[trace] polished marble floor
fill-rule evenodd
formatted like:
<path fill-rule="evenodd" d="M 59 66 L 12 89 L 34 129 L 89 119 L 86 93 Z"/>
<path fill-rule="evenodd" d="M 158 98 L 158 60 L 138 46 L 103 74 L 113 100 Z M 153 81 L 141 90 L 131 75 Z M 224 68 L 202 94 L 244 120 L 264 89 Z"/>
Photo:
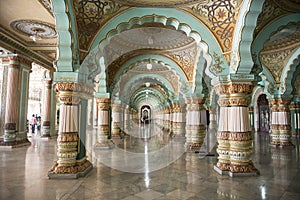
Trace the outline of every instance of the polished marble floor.
<path fill-rule="evenodd" d="M 208 145 L 198 153 L 188 153 L 182 148 L 184 141 L 181 137 L 171 137 L 168 133 L 159 131 L 154 135 L 150 133 L 156 131 L 154 127 L 146 130 L 144 126 L 140 128 L 141 137 L 128 135 L 122 139 L 114 139 L 115 148 L 108 150 L 94 150 L 92 146 L 95 139 L 96 130 L 90 130 L 87 134 L 87 153 L 94 167 L 92 171 L 85 177 L 74 180 L 58 180 L 48 179 L 47 174 L 55 159 L 56 139 L 45 140 L 35 136 L 30 137 L 31 145 L 14 149 L 0 149 L 0 199 L 7 200 L 36 200 L 58 199 L 67 200 L 100 199 L 137 200 L 150 199 L 163 200 L 167 199 L 176 200 L 188 199 L 192 200 L 197 199 L 209 200 L 220 199 L 240 199 L 244 200 L 265 199 L 272 199 L 293 200 L 300 199 L 299 146 L 299 138 L 292 138 L 296 148 L 290 149 L 281 149 L 268 146 L 269 138 L 268 134 L 262 133 L 255 133 L 254 149 L 255 153 L 253 160 L 254 164 L 260 171 L 260 176 L 254 177 L 232 177 L 218 175 L 212 168 L 216 160 L 216 156 L 203 156 Z M 215 151 L 211 146 L 208 150 Z"/>

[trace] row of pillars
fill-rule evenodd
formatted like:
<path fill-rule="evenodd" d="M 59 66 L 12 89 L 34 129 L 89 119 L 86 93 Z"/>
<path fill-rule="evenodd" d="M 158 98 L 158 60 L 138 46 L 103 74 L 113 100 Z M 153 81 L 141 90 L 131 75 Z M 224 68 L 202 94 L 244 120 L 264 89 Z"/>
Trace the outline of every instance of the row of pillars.
<path fill-rule="evenodd" d="M 4 137 L 3 141 L 0 145 L 8 146 L 12 146 L 24 143 L 28 143 L 27 136 L 27 113 L 29 82 L 31 67 L 32 62 L 26 58 L 23 57 L 17 54 L 9 54 L 1 57 L 1 67 L 4 73 L 3 76 L 6 76 L 6 83 L 2 82 L 2 96 L 6 97 L 2 103 L 6 107 L 1 112 L 5 112 L 4 119 Z M 42 137 L 50 137 L 50 117 L 51 90 L 52 84 L 51 80 L 43 80 L 45 87 L 44 89 L 45 93 L 45 97 L 43 107 L 42 135 Z"/>

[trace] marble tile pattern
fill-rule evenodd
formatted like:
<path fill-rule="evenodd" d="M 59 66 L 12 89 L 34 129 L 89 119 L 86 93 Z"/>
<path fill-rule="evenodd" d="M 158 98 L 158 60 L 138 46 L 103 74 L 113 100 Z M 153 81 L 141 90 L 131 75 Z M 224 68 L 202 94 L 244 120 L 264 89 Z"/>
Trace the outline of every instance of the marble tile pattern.
<path fill-rule="evenodd" d="M 213 171 L 213 166 L 217 161 L 217 156 L 202 156 L 198 153 L 184 152 L 174 161 L 158 169 L 145 167 L 147 162 L 149 166 L 155 166 L 155 162 L 161 163 L 161 159 L 150 159 L 144 162 L 142 160 L 136 161 L 136 165 L 142 167 L 139 172 L 126 172 L 109 166 L 100 158 L 110 154 L 111 163 L 124 164 L 118 160 L 121 155 L 112 153 L 116 149 L 108 150 L 104 153 L 93 149 L 93 144 L 97 130 L 88 130 L 87 135 L 87 154 L 94 167 L 92 171 L 85 177 L 72 180 L 58 180 L 48 179 L 47 173 L 56 158 L 56 139 L 44 140 L 37 135 L 30 139 L 32 145 L 13 149 L 0 149 L 0 200 L 51 200 L 55 199 L 64 200 L 103 199 L 108 200 L 113 199 L 122 200 L 197 200 L 231 199 L 246 200 L 264 199 L 281 200 L 293 200 L 300 199 L 300 170 L 299 138 L 293 138 L 294 148 L 284 149 L 274 148 L 269 145 L 269 135 L 265 133 L 254 133 L 254 164 L 260 171 L 260 176 L 252 177 L 236 177 L 222 176 Z M 115 139 L 116 148 L 123 150 L 123 155 L 130 152 L 148 155 L 157 149 L 162 148 L 175 141 L 176 137 L 169 137 L 168 133 L 165 132 L 150 138 L 134 138 L 127 136 L 123 139 Z M 168 150 L 170 158 L 177 147 L 177 146 Z"/>

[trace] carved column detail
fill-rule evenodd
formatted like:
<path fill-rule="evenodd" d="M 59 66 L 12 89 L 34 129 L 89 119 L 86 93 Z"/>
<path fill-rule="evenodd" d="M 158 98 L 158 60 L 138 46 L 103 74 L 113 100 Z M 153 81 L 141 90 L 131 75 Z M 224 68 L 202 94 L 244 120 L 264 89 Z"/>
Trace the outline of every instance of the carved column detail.
<path fill-rule="evenodd" d="M 249 105 L 251 100 L 250 97 L 253 88 L 252 84 L 240 83 L 234 83 L 230 82 L 228 83 L 219 83 L 215 88 L 219 98 L 218 103 L 220 107 L 220 115 L 217 140 L 219 144 L 216 152 L 219 154 L 218 161 L 214 168 L 219 174 L 228 174 L 231 176 L 244 175 L 258 175 L 258 170 L 253 166 L 252 159 L 253 148 L 252 144 L 253 140 L 252 133 L 252 129 L 250 125 L 248 105 Z"/>
<path fill-rule="evenodd" d="M 112 126 L 111 128 L 112 134 L 111 132 L 112 137 L 118 137 L 122 136 L 120 134 L 121 128 L 120 130 L 121 114 L 121 104 L 119 103 L 114 103 L 111 105 L 112 109 L 112 124 L 111 122 Z"/>
<path fill-rule="evenodd" d="M 185 110 L 184 105 L 179 103 L 176 103 L 172 105 L 171 114 L 172 112 L 172 134 L 179 136 L 184 136 L 185 128 Z"/>
<path fill-rule="evenodd" d="M 289 107 L 291 100 L 277 99 L 271 99 L 269 100 L 271 112 L 271 143 L 272 145 L 281 146 L 294 146 L 291 142 L 291 129 L 290 112 Z"/>
<path fill-rule="evenodd" d="M 31 61 L 28 60 L 20 55 L 14 54 L 10 54 L 3 57 L 1 57 L 1 65 L 7 66 L 7 76 L 5 85 L 6 87 L 6 92 L 4 124 L 4 138 L 0 145 L 9 146 L 13 146 L 21 144 L 30 144 L 27 138 L 26 127 L 26 121 L 28 101 L 28 93 L 29 75 L 31 67 Z"/>
<path fill-rule="evenodd" d="M 7 61 L 9 62 L 8 69 L 7 91 L 6 104 L 5 123 L 4 142 L 12 142 L 16 141 L 17 133 L 16 134 L 17 130 L 18 102 L 18 95 L 19 73 L 20 63 L 18 57 L 6 57 Z"/>
<path fill-rule="evenodd" d="M 79 131 L 80 117 L 81 119 L 80 112 L 81 107 L 80 103 L 82 97 L 89 96 L 92 94 L 93 90 L 90 88 L 85 86 L 78 83 L 68 82 L 57 82 L 54 86 L 57 93 L 58 99 L 60 102 L 59 131 L 57 141 L 57 160 L 53 167 L 49 170 L 48 176 L 51 178 L 56 178 L 60 177 L 71 176 L 71 178 L 76 178 L 82 174 L 88 171 L 92 168 L 92 165 L 85 157 L 79 158 L 79 154 L 85 146 L 80 143 Z"/>
<path fill-rule="evenodd" d="M 95 145 L 95 148 L 104 149 L 111 148 L 114 146 L 113 142 L 109 139 L 110 131 L 110 110 L 111 102 L 110 98 L 97 98 L 96 100 L 98 112 L 98 139 Z"/>
<path fill-rule="evenodd" d="M 199 151 L 201 146 L 202 146 L 205 136 L 206 132 L 205 134 L 206 129 L 205 124 L 203 121 L 203 116 L 201 112 L 205 111 L 204 105 L 205 101 L 205 98 L 187 98 L 186 101 L 186 138 L 185 147 L 190 150 Z"/>

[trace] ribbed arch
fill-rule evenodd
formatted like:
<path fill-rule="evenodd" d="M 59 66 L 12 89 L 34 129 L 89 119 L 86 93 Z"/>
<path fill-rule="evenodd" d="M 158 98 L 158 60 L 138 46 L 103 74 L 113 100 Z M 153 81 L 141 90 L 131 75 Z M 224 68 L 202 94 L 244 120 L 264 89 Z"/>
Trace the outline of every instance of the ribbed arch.
<path fill-rule="evenodd" d="M 212 58 L 211 56 L 212 52 L 216 53 L 221 55 L 222 53 L 220 46 L 218 42 L 214 36 L 207 27 L 198 20 L 183 11 L 165 8 L 155 10 L 157 11 L 153 15 L 153 9 L 145 8 L 135 8 L 127 11 L 117 16 L 112 19 L 99 31 L 92 44 L 89 52 L 95 52 L 88 55 L 82 64 L 82 67 L 87 67 L 92 64 L 98 66 L 95 70 L 90 73 L 92 78 L 93 78 L 103 70 L 100 66 L 99 62 L 103 55 L 103 50 L 106 45 L 109 44 L 110 40 L 113 36 L 126 30 L 132 29 L 136 25 L 141 25 L 145 23 L 154 22 L 163 24 L 167 28 L 172 28 L 172 30 L 182 31 L 189 37 L 194 38 L 200 48 L 202 49 L 203 55 L 202 57 L 205 58 L 208 66 L 212 65 Z M 222 58 L 220 59 L 225 63 L 227 62 Z M 205 42 L 201 39 L 205 37 Z M 208 75 L 213 76 L 210 72 Z M 137 16 L 133 18 L 132 16 Z"/>
<path fill-rule="evenodd" d="M 252 54 L 251 49 L 251 44 L 253 40 L 253 35 L 256 25 L 258 17 L 262 10 L 263 6 L 264 0 L 245 0 L 243 4 L 239 14 L 239 18 L 238 18 L 234 36 L 233 41 L 232 53 L 230 67 L 230 73 L 243 73 L 250 74 L 253 66 Z"/>
<path fill-rule="evenodd" d="M 300 71 L 296 69 L 299 68 L 300 64 L 300 48 L 298 48 L 291 56 L 283 71 L 280 82 L 280 87 L 283 91 L 281 92 L 284 93 L 286 95 L 291 95 L 293 90 L 293 81 L 292 83 L 293 77 L 294 77 L 298 76 L 299 72 Z"/>
<path fill-rule="evenodd" d="M 290 14 L 292 15 L 287 15 L 282 17 L 271 23 L 267 26 L 260 32 L 258 34 L 254 41 L 253 40 L 252 49 L 253 53 L 258 56 L 263 49 L 263 47 L 264 43 L 269 40 L 272 35 L 279 29 L 283 26 L 287 25 L 287 24 L 295 22 L 299 22 L 300 16 L 300 14 Z M 256 57 L 255 63 L 260 64 L 259 56 Z"/>

